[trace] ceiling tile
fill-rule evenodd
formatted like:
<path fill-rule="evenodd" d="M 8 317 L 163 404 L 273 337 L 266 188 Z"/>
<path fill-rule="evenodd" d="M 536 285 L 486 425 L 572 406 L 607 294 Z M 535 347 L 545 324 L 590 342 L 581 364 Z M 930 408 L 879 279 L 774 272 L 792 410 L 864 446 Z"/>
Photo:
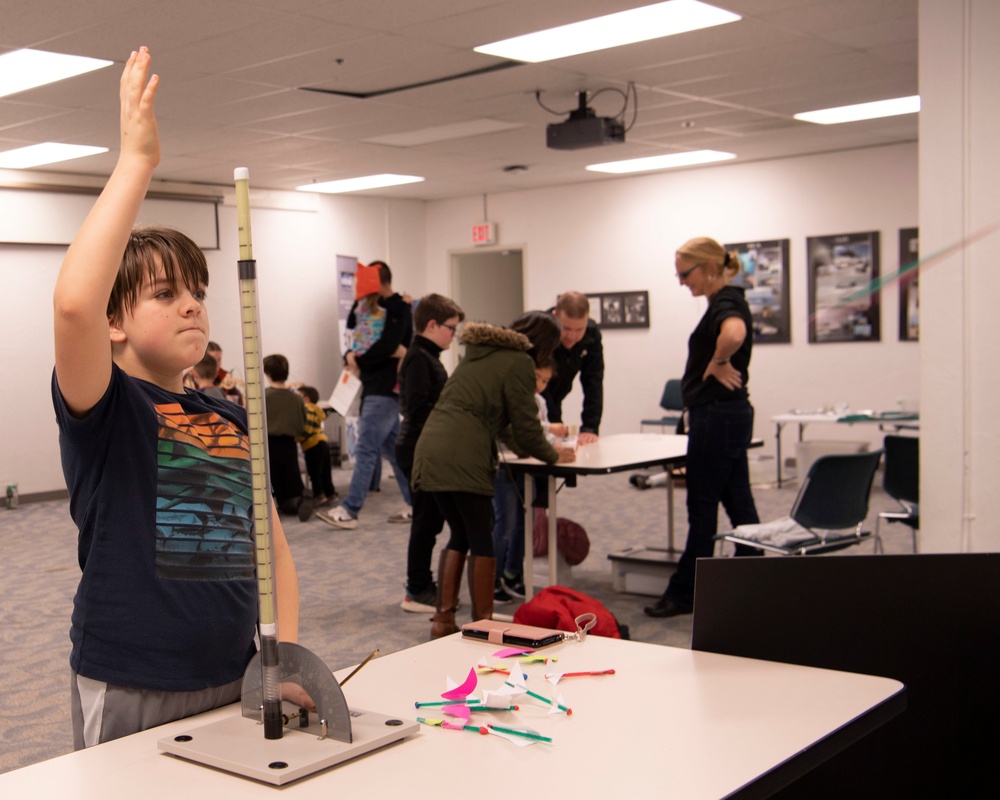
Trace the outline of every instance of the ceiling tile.
<path fill-rule="evenodd" d="M 0 100 L 0 137 L 17 145 L 74 136 L 111 147 L 111 153 L 57 165 L 61 172 L 106 176 L 116 163 L 117 83 L 124 59 L 138 44 L 149 44 L 161 82 L 156 102 L 164 150 L 156 180 L 230 185 L 234 163 L 250 165 L 258 188 L 289 189 L 305 182 L 386 171 L 426 175 L 425 183 L 379 191 L 386 196 L 430 199 L 604 179 L 582 168 L 596 161 L 712 146 L 755 160 L 912 140 L 916 137 L 917 116 L 839 126 L 815 126 L 789 120 L 798 111 L 913 93 L 917 90 L 917 0 L 717 0 L 715 4 L 745 16 L 737 23 L 589 54 L 466 77 L 442 80 L 502 60 L 473 53 L 472 46 L 643 4 L 637 0 L 351 0 L 177 0 L 156 4 L 134 0 L 93 0 L 85 4 L 5 0 L 0 49 L 31 46 L 117 60 L 112 68 Z M 635 82 L 639 112 L 625 144 L 573 151 L 548 150 L 544 127 L 565 120 L 586 91 L 591 109 L 601 117 L 620 114 L 628 82 Z M 514 130 L 404 148 L 365 144 L 364 139 L 488 117 L 522 126 Z M 396 90 L 363 100 L 303 90 L 304 85 L 351 91 Z M 502 172 L 509 163 L 530 167 L 516 177 Z"/>

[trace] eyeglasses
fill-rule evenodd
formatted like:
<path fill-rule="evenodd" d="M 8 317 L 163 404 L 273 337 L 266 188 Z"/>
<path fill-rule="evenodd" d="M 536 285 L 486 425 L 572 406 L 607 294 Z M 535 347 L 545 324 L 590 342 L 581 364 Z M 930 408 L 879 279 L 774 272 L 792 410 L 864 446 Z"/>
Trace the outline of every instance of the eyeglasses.
<path fill-rule="evenodd" d="M 454 336 L 457 332 L 457 325 L 452 325 L 445 323 L 441 323 L 441 326 L 449 329 Z"/>
<path fill-rule="evenodd" d="M 679 282 L 683 283 L 694 271 L 700 267 L 704 266 L 705 262 L 701 262 L 696 264 L 687 270 L 678 272 L 677 275 Z"/>

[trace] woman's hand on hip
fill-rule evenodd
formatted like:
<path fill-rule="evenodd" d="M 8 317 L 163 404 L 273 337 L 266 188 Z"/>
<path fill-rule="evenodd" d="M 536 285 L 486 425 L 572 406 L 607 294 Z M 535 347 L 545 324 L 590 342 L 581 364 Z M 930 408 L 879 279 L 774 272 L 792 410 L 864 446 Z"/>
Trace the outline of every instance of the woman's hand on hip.
<path fill-rule="evenodd" d="M 720 384 L 731 391 L 738 391 L 742 386 L 742 376 L 739 370 L 735 369 L 730 362 L 719 364 L 714 361 L 709 363 L 702 377 L 705 382 L 711 377 L 716 379 Z"/>

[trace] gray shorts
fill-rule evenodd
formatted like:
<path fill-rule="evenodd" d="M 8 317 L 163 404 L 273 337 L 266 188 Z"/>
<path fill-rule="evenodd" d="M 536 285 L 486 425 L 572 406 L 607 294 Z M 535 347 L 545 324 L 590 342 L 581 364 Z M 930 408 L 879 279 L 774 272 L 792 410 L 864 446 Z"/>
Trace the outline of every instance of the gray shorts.
<path fill-rule="evenodd" d="M 238 701 L 241 696 L 242 679 L 219 687 L 191 692 L 172 692 L 137 689 L 122 687 L 87 678 L 71 672 L 71 714 L 75 749 L 79 750 Z"/>

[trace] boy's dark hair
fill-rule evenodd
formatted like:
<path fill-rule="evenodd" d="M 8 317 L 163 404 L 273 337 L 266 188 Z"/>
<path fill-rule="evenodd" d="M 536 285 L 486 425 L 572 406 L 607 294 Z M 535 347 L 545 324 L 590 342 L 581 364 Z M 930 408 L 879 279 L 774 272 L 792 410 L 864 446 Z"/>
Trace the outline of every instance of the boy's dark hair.
<path fill-rule="evenodd" d="M 421 333 L 425 330 L 428 323 L 433 320 L 440 325 L 457 316 L 460 322 L 466 318 L 464 312 L 453 299 L 434 293 L 427 295 L 420 299 L 413 313 L 413 321 L 416 332 Z"/>
<path fill-rule="evenodd" d="M 267 355 L 263 360 L 263 369 L 267 377 L 273 382 L 283 382 L 287 380 L 289 373 L 289 362 L 285 356 L 278 354 Z"/>
<path fill-rule="evenodd" d="M 209 341 L 206 348 L 206 352 L 221 352 L 222 348 L 217 342 L 213 341 Z"/>
<path fill-rule="evenodd" d="M 319 395 L 318 391 L 315 387 L 303 385 L 298 388 L 298 392 L 311 403 L 314 404 L 318 403 L 319 399 Z"/>
<path fill-rule="evenodd" d="M 107 315 L 113 324 L 120 325 L 126 315 L 131 314 L 143 285 L 155 281 L 157 273 L 156 254 L 162 264 L 167 282 L 175 289 L 182 284 L 192 291 L 209 286 L 209 277 L 207 264 L 202 250 L 186 235 L 173 229 L 157 226 L 136 227 L 130 235 L 107 306 Z"/>
<path fill-rule="evenodd" d="M 193 368 L 196 375 L 200 378 L 206 380 L 214 380 L 218 374 L 218 362 L 214 357 L 206 353 L 202 360 L 197 363 Z"/>
<path fill-rule="evenodd" d="M 555 371 L 555 367 L 554 358 L 552 356 L 540 361 L 536 359 L 535 370 L 545 369 L 549 369 L 554 377 Z"/>
<path fill-rule="evenodd" d="M 392 278 L 392 273 L 390 268 L 387 263 L 381 260 L 376 260 L 369 263 L 367 266 L 375 266 L 379 267 L 379 275 L 380 283 L 386 286 L 391 286 Z"/>
<path fill-rule="evenodd" d="M 561 335 L 561 325 L 551 313 L 534 310 L 526 312 L 520 316 L 510 325 L 510 329 L 523 334 L 531 341 L 532 347 L 528 352 L 537 364 L 552 360 L 553 354 L 560 343 Z"/>

